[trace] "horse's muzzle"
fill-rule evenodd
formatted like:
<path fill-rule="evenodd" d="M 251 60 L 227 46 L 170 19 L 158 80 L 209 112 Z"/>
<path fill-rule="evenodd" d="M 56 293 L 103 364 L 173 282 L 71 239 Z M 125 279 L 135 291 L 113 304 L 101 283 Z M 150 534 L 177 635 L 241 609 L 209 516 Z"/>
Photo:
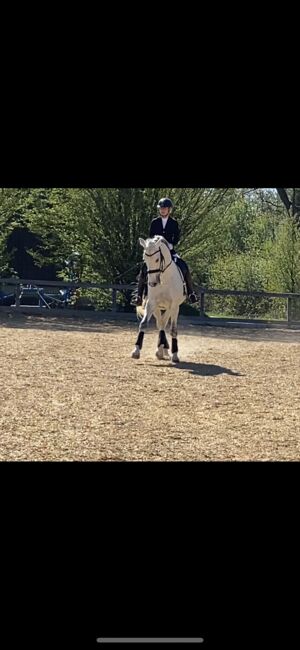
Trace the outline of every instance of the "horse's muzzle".
<path fill-rule="evenodd" d="M 156 279 L 157 280 L 153 282 L 149 282 L 148 280 L 148 285 L 153 288 L 154 287 L 160 284 L 161 283 L 160 276 L 159 274 Z"/>

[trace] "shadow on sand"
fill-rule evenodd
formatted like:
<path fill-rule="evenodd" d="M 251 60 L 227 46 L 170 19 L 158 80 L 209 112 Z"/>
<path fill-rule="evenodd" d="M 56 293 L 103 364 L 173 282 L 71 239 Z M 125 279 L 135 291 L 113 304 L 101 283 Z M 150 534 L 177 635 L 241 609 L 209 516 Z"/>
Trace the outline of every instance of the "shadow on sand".
<path fill-rule="evenodd" d="M 167 362 L 166 364 L 160 363 L 150 363 L 149 365 L 160 368 L 165 368 L 166 366 L 171 369 L 179 370 L 183 370 L 193 375 L 206 376 L 214 376 L 222 374 L 226 374 L 236 376 L 244 376 L 240 373 L 232 370 L 228 368 L 216 365 L 209 364 L 205 364 L 190 362 L 180 362 L 175 364 Z"/>

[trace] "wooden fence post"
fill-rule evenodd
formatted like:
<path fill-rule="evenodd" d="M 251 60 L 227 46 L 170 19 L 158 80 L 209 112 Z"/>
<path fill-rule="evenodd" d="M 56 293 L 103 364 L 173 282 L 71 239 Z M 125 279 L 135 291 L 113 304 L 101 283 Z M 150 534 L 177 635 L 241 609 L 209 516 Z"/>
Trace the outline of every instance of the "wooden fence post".
<path fill-rule="evenodd" d="M 115 313 L 117 312 L 117 304 L 116 295 L 117 291 L 114 287 L 112 290 L 112 312 Z"/>
<path fill-rule="evenodd" d="M 22 285 L 18 284 L 16 286 L 16 302 L 15 304 L 16 310 L 20 309 L 20 302 L 21 286 Z"/>
<path fill-rule="evenodd" d="M 200 305 L 199 309 L 200 313 L 200 317 L 204 317 L 205 313 L 205 293 L 203 289 L 200 289 Z"/>
<path fill-rule="evenodd" d="M 288 297 L 287 300 L 287 319 L 288 325 L 290 325 L 292 320 L 292 301 L 291 297 Z"/>

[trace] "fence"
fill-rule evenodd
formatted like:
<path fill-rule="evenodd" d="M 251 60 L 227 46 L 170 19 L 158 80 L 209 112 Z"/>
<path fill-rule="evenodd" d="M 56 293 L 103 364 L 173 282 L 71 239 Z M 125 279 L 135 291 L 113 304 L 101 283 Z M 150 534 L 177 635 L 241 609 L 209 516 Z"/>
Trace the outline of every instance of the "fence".
<path fill-rule="evenodd" d="M 230 296 L 239 297 L 245 297 L 265 299 L 286 299 L 285 320 L 288 325 L 299 322 L 299 318 L 294 318 L 292 306 L 293 300 L 300 299 L 300 293 L 282 293 L 259 291 L 229 290 L 213 289 L 203 288 L 203 287 L 199 289 L 198 294 L 200 298 L 200 317 L 206 318 L 206 303 L 205 296 L 213 295 L 226 297 Z M 257 318 L 253 319 L 245 318 L 230 318 L 231 323 L 235 321 L 240 322 L 246 321 L 249 322 L 266 322 Z M 228 316 L 221 318 L 210 318 L 210 321 L 229 320 Z M 269 322 L 279 323 L 283 321 L 272 319 Z"/>
<path fill-rule="evenodd" d="M 126 290 L 135 290 L 135 284 L 120 284 L 98 283 L 79 282 L 34 280 L 30 279 L 0 278 L 0 284 L 7 289 L 12 286 L 15 299 L 15 304 L 10 306 L 13 311 L 24 311 L 32 309 L 32 305 L 21 304 L 21 299 L 31 294 L 32 296 L 36 292 L 37 305 L 34 307 L 35 311 L 40 310 L 44 311 L 45 309 L 53 307 L 47 300 L 47 296 L 51 293 L 46 289 L 68 290 L 85 289 L 89 290 L 94 289 L 111 290 L 112 294 L 111 303 L 111 311 L 116 314 L 118 310 L 117 301 L 117 292 L 122 292 Z M 56 300 L 56 307 L 59 307 L 58 303 L 63 301 Z M 43 288 L 43 293 L 40 292 Z"/>
<path fill-rule="evenodd" d="M 118 315 L 117 292 L 134 291 L 135 285 L 131 284 L 120 284 L 54 281 L 40 281 L 28 279 L 2 278 L 0 281 L 0 286 L 13 287 L 13 292 L 15 296 L 15 304 L 5 308 L 6 310 L 27 312 L 33 309 L 32 305 L 21 304 L 21 299 L 25 292 L 29 287 L 39 295 L 39 288 L 43 288 L 44 292 L 43 296 L 48 296 L 45 288 L 68 289 L 72 290 L 81 289 L 99 289 L 111 291 L 111 308 L 110 313 Z M 286 299 L 286 318 L 285 322 L 289 325 L 300 322 L 293 317 L 292 301 L 296 299 L 300 299 L 300 293 L 281 293 L 258 291 L 248 291 L 212 289 L 202 287 L 198 290 L 199 302 L 199 321 L 212 323 L 221 321 L 240 322 L 265 322 L 258 319 L 221 317 L 215 318 L 206 316 L 206 296 L 214 295 L 217 296 L 241 296 L 254 298 L 277 299 Z M 39 299 L 34 311 L 43 311 L 49 307 L 47 300 Z M 272 319 L 267 322 L 277 323 L 285 321 L 278 321 Z M 5 307 L 1 306 L 0 312 Z"/>

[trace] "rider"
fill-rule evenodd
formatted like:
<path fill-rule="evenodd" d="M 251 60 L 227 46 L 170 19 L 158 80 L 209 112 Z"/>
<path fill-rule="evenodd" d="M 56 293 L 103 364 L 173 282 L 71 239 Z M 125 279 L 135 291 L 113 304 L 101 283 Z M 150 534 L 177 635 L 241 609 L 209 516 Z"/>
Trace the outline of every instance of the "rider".
<path fill-rule="evenodd" d="M 192 278 L 187 264 L 176 253 L 174 248 L 178 243 L 180 236 L 180 232 L 178 222 L 170 216 L 172 211 L 173 205 L 172 200 L 166 197 L 159 200 L 157 207 L 159 210 L 160 216 L 151 221 L 149 237 L 152 238 L 156 235 L 162 235 L 168 242 L 173 260 L 179 267 L 183 274 L 187 289 L 188 296 L 191 303 L 195 303 L 197 298 L 193 290 Z M 144 263 L 141 269 L 138 280 L 138 287 L 137 306 L 142 304 L 143 293 L 147 294 L 147 265 Z"/>

